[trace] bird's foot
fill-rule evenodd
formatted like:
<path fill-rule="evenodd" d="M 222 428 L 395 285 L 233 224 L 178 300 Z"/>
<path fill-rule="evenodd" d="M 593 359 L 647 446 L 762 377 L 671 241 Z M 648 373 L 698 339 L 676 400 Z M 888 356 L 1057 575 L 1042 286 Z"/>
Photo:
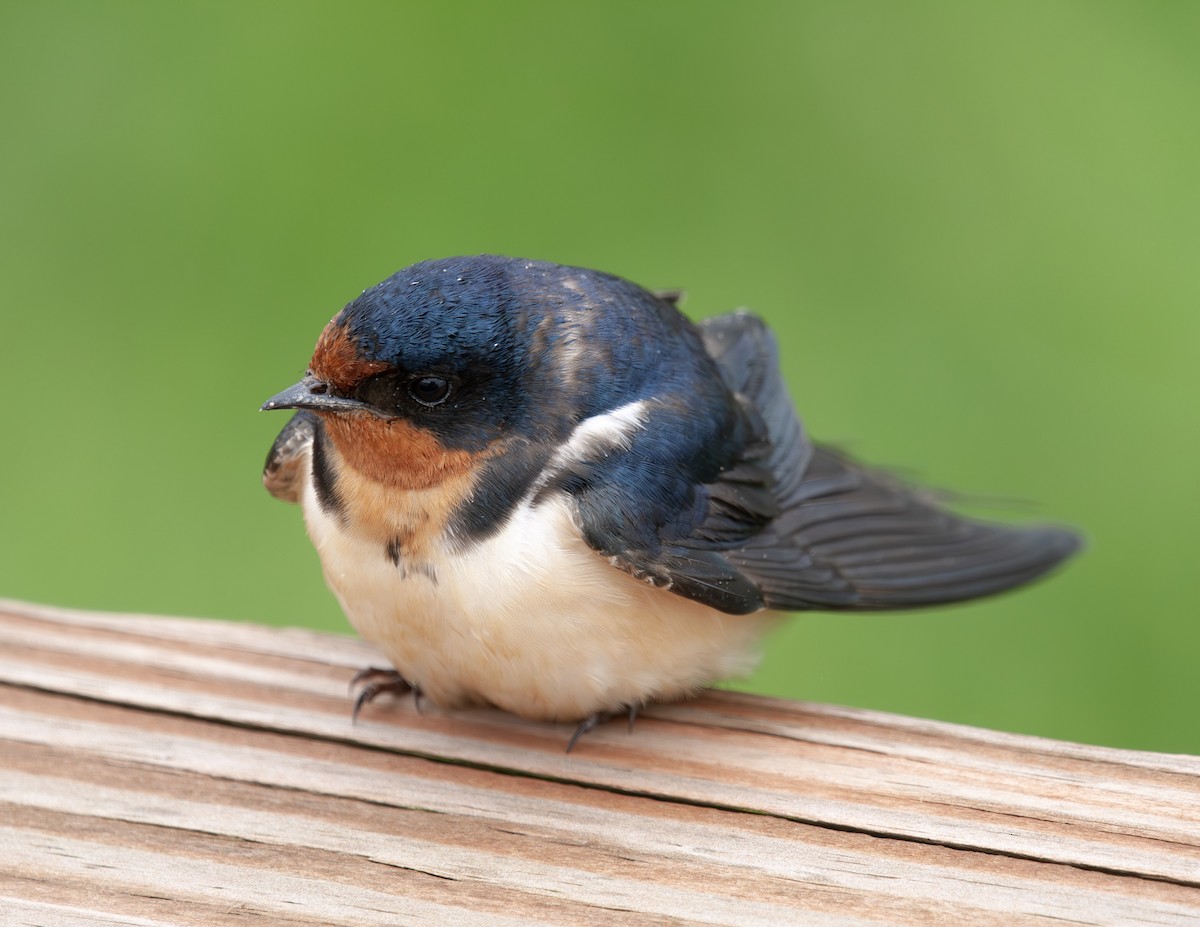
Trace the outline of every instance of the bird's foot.
<path fill-rule="evenodd" d="M 367 667 L 357 673 L 349 683 L 351 694 L 361 685 L 352 710 L 352 723 L 356 722 L 361 709 L 381 694 L 388 693 L 399 695 L 411 692 L 418 714 L 422 711 L 422 702 L 423 694 L 420 687 L 404 678 L 400 673 L 394 670 L 375 667 Z"/>
<path fill-rule="evenodd" d="M 584 719 L 578 726 L 568 742 L 565 752 L 570 753 L 582 737 L 602 723 L 606 722 L 623 714 L 628 717 L 628 732 L 632 734 L 637 716 L 642 706 L 638 704 L 632 704 L 626 707 L 612 711 L 597 712 Z"/>

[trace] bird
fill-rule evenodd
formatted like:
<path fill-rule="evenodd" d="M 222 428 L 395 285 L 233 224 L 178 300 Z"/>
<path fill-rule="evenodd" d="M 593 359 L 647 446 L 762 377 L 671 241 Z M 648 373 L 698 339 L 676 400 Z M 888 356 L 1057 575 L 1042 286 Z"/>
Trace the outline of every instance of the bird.
<path fill-rule="evenodd" d="M 350 302 L 324 327 L 302 380 L 266 401 L 262 410 L 296 410 L 270 449 L 262 479 L 272 496 L 300 505 L 327 582 L 354 629 L 387 657 L 393 668 L 364 670 L 354 713 L 381 692 L 408 692 L 448 709 L 484 704 L 536 721 L 578 724 L 566 749 L 599 723 L 655 703 L 686 699 L 719 681 L 748 674 L 758 662 L 762 637 L 789 612 L 813 610 L 871 611 L 935 606 L 987 596 L 1036 580 L 1079 549 L 1079 535 L 1064 526 L 995 524 L 956 514 L 934 493 L 809 438 L 782 377 L 777 340 L 761 318 L 743 309 L 693 324 L 678 308 L 680 291 L 654 291 L 601 271 L 493 254 L 422 261 L 399 271 Z"/>

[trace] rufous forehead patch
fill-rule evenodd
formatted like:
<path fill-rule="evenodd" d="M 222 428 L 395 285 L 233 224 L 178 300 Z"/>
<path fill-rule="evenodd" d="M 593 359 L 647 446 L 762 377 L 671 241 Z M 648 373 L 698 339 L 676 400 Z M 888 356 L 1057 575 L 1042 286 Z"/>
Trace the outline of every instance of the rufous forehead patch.
<path fill-rule="evenodd" d="M 317 343 L 309 368 L 313 374 L 339 391 L 349 391 L 370 376 L 388 369 L 391 365 L 384 361 L 364 359 L 358 356 L 357 349 L 346 327 L 334 320 L 327 325 Z"/>

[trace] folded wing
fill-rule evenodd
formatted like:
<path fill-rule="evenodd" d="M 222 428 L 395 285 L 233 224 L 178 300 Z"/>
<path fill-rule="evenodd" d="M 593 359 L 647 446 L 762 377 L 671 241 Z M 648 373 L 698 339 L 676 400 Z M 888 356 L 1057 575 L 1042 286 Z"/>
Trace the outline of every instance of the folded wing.
<path fill-rule="evenodd" d="M 940 604 L 994 594 L 1030 581 L 1054 568 L 1080 546 L 1076 534 L 1054 526 L 1013 527 L 965 518 L 944 508 L 931 494 L 813 443 L 805 435 L 780 374 L 775 341 L 761 320 L 746 313 L 736 313 L 704 322 L 700 332 L 727 388 L 739 398 L 742 412 L 730 455 L 711 449 L 730 439 L 729 433 L 710 433 L 707 448 L 694 420 L 686 421 L 687 436 L 673 434 L 679 415 L 657 415 L 625 454 L 597 465 L 608 477 L 580 487 L 575 499 L 588 542 L 628 572 L 729 613 L 743 613 L 760 609 L 895 609 Z M 635 484 L 645 499 L 625 490 Z"/>

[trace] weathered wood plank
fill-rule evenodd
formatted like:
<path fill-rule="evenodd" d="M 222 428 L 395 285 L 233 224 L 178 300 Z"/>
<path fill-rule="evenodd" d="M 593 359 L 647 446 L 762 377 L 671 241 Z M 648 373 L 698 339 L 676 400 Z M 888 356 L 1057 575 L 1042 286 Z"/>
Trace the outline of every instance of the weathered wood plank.
<path fill-rule="evenodd" d="M 377 658 L 362 641 L 224 623 L 85 614 L 0 603 L 0 904 L 36 924 L 180 923 L 725 924 L 1051 924 L 1188 924 L 1200 919 L 1200 759 L 1079 746 L 868 712 L 718 693 L 690 705 L 654 707 L 632 736 L 608 725 L 564 755 L 567 727 L 529 724 L 496 712 L 417 713 L 409 701 L 371 705 L 360 725 L 350 725 L 345 685 L 354 670 Z"/>

